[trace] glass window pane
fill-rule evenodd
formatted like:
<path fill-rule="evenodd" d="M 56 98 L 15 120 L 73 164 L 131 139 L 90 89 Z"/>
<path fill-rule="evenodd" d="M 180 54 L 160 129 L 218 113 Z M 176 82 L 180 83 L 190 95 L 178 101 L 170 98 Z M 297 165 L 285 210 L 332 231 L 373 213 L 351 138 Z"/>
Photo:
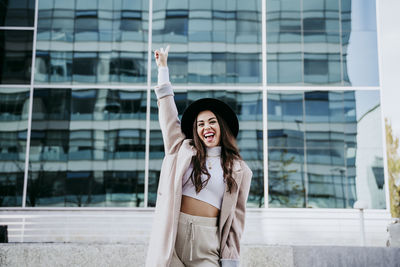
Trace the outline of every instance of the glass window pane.
<path fill-rule="evenodd" d="M 14 0 L 10 1 L 6 0 L 0 0 L 0 26 L 15 26 L 34 27 L 34 16 L 35 0 Z"/>
<path fill-rule="evenodd" d="M 11 30 L 0 30 L 0 84 L 30 84 L 31 76 L 32 52 L 33 31 Z"/>
<path fill-rule="evenodd" d="M 25 159 L 26 144 L 28 121 L 29 99 L 29 89 L 5 88 L 1 88 L 0 91 L 0 207 L 21 207 L 22 203 L 22 196 L 24 179 Z"/>
<path fill-rule="evenodd" d="M 265 0 L 267 7 L 267 78 L 268 84 L 295 85 L 302 85 L 315 84 L 324 86 L 329 85 L 352 86 L 379 86 L 378 67 L 376 17 L 375 0 L 364 1 L 330 0 L 289 1 Z M 293 55 L 298 55 L 294 59 Z"/>
<path fill-rule="evenodd" d="M 269 146 L 268 153 L 268 185 L 269 207 L 273 208 L 276 207 L 305 207 L 307 197 L 305 188 L 304 151 L 303 149 L 276 149 Z"/>
<path fill-rule="evenodd" d="M 356 200 L 363 200 L 370 208 L 385 209 L 385 198 L 383 173 L 383 159 L 382 128 L 379 91 L 359 91 L 268 91 L 268 143 L 269 153 L 268 157 L 269 175 L 269 202 L 271 207 L 303 207 L 326 208 L 352 208 Z"/>
<path fill-rule="evenodd" d="M 29 177 L 27 206 L 35 206 L 122 207 L 140 207 L 144 205 L 144 176 L 146 97 L 146 90 L 79 89 L 35 89 L 34 93 L 30 155 L 31 176 Z"/>
<path fill-rule="evenodd" d="M 201 84 L 260 84 L 262 80 L 261 69 L 261 5 L 260 1 L 247 1 L 245 6 L 241 1 L 236 0 L 228 3 L 223 2 L 206 4 L 194 3 L 185 8 L 181 5 L 177 8 L 174 4 L 168 2 L 168 8 L 162 0 L 156 0 L 154 4 L 153 25 L 153 48 L 158 48 L 167 43 L 172 47 L 169 54 L 170 79 L 172 83 Z M 152 75 L 153 83 L 157 78 L 157 69 L 153 63 Z"/>
<path fill-rule="evenodd" d="M 253 172 L 252 182 L 249 196 L 247 204 L 248 207 L 264 207 L 264 201 L 263 146 L 262 113 L 262 95 L 260 92 L 228 91 L 175 91 L 175 100 L 180 118 L 187 106 L 191 103 L 198 99 L 208 97 L 220 99 L 229 105 L 236 113 L 240 122 L 240 129 L 237 140 L 241 155 Z M 158 181 L 160 173 L 161 164 L 164 157 L 164 150 L 162 136 L 158 121 L 158 109 L 155 95 L 153 94 L 151 104 L 151 115 L 150 152 L 149 175 L 149 206 L 155 206 L 157 194 Z"/>
<path fill-rule="evenodd" d="M 95 1 L 76 1 L 76 4 L 62 4 L 57 1 L 44 2 L 39 5 L 38 18 L 37 49 L 36 53 L 37 57 L 35 72 L 35 83 L 62 83 L 73 84 L 90 83 L 113 84 L 145 84 L 147 77 L 147 53 L 148 1 L 129 2 L 125 7 L 121 2 Z"/>

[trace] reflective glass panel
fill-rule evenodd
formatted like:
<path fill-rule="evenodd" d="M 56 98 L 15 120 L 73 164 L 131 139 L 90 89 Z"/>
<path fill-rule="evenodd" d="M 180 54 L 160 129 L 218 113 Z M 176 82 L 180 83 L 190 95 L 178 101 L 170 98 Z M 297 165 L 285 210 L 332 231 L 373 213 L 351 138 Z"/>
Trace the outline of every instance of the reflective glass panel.
<path fill-rule="evenodd" d="M 229 105 L 236 113 L 238 117 L 240 125 L 240 130 L 237 139 L 237 143 L 242 157 L 253 172 L 252 182 L 247 204 L 248 207 L 264 207 L 264 190 L 263 157 L 262 111 L 262 94 L 259 92 L 237 91 L 175 91 L 175 100 L 180 118 L 187 106 L 191 103 L 198 99 L 210 97 L 220 99 Z M 164 157 L 164 150 L 162 136 L 158 121 L 158 109 L 155 94 L 152 95 L 150 147 L 149 186 L 149 206 L 155 206 L 158 183 L 162 161 Z"/>
<path fill-rule="evenodd" d="M 362 200 L 371 208 L 385 209 L 385 198 L 383 172 L 383 159 L 382 128 L 379 91 L 268 91 L 268 131 L 269 201 L 269 206 L 275 207 L 352 208 L 357 200 Z"/>
<path fill-rule="evenodd" d="M 25 159 L 26 144 L 28 121 L 29 99 L 29 89 L 5 88 L 1 88 L 0 91 L 0 207 L 21 207 L 22 203 L 22 196 L 24 179 Z"/>
<path fill-rule="evenodd" d="M 309 0 L 305 1 L 295 0 L 266 0 L 267 10 L 267 80 L 269 84 L 304 85 L 310 84 L 321 85 L 362 86 L 379 86 L 378 69 L 376 19 L 375 0 Z"/>
<path fill-rule="evenodd" d="M 112 1 L 96 0 L 88 2 L 84 0 L 72 1 L 48 0 L 41 0 L 39 4 L 35 79 L 36 83 L 74 83 L 142 84 L 146 83 L 147 67 L 148 1 Z"/>
<path fill-rule="evenodd" d="M 34 26 L 34 14 L 35 0 L 0 0 L 0 26 L 26 26 L 24 27 L 30 26 Z"/>
<path fill-rule="evenodd" d="M 144 205 L 144 176 L 146 94 L 144 90 L 80 89 L 35 89 L 34 93 L 30 155 L 30 172 L 28 187 L 27 206 L 45 206 L 112 207 L 140 207 Z"/>
<path fill-rule="evenodd" d="M 33 31 L 17 30 L 0 30 L 0 84 L 30 84 L 31 75 L 32 53 L 32 49 Z"/>
<path fill-rule="evenodd" d="M 193 1 L 185 2 L 162 0 L 155 0 L 153 7 L 153 50 L 167 44 L 171 45 L 168 61 L 170 69 L 171 82 L 175 83 L 196 84 L 260 84 L 262 79 L 261 68 L 261 2 L 253 0 L 249 1 L 217 1 L 199 2 Z M 153 82 L 157 80 L 157 71 L 154 63 L 152 72 Z"/>

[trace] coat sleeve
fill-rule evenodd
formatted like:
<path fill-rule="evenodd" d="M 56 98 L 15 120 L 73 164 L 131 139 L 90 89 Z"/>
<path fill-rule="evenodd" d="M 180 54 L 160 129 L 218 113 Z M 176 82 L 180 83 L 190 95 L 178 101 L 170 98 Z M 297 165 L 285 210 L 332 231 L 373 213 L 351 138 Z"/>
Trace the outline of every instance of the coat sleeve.
<path fill-rule="evenodd" d="M 222 267 L 239 267 L 240 249 L 240 242 L 242 234 L 244 230 L 245 223 L 245 219 L 246 205 L 249 193 L 252 176 L 252 172 L 246 165 L 246 171 L 239 189 L 238 197 L 235 210 L 234 216 L 230 230 L 228 236 L 226 243 L 226 247 L 222 253 L 220 261 Z"/>
<path fill-rule="evenodd" d="M 155 92 L 157 96 L 158 102 L 157 102 L 159 110 L 159 120 L 160 126 L 162 133 L 164 145 L 164 149 L 166 154 L 172 154 L 177 152 L 185 137 L 181 130 L 181 126 L 180 121 L 178 117 L 178 113 L 174 99 L 174 95 L 171 84 L 169 82 L 155 87 Z"/>

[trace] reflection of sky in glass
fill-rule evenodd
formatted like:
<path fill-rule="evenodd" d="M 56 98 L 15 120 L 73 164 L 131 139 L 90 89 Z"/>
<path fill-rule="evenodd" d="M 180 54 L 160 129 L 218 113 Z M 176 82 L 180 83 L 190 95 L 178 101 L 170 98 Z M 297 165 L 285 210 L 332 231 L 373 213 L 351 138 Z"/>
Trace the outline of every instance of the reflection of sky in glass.
<path fill-rule="evenodd" d="M 351 31 L 348 49 L 347 50 L 347 68 L 350 81 L 353 86 L 379 86 L 378 67 L 377 42 L 376 23 L 376 17 L 375 0 L 353 0 L 351 8 Z"/>
<path fill-rule="evenodd" d="M 356 103 L 357 121 L 364 115 L 373 108 L 377 105 L 380 104 L 380 99 L 379 90 L 369 91 L 363 90 L 365 91 L 355 91 L 356 97 Z"/>

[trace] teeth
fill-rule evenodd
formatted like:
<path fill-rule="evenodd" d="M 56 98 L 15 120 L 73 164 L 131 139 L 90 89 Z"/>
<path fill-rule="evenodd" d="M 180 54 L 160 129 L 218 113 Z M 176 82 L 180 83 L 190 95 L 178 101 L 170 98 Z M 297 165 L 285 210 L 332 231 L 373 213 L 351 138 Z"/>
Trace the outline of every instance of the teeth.
<path fill-rule="evenodd" d="M 214 136 L 214 134 L 212 133 L 208 133 L 203 136 L 207 137 L 210 136 Z"/>

